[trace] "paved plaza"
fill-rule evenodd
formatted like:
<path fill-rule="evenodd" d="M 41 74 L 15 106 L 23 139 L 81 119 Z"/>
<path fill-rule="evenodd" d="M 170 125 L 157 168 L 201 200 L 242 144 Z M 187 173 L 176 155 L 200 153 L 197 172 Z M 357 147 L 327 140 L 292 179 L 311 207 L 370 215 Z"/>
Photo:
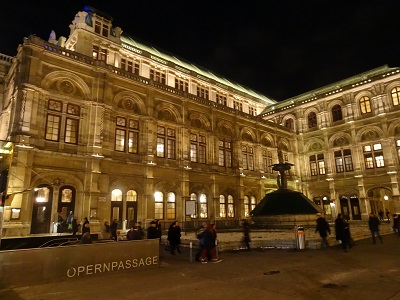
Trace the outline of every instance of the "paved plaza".
<path fill-rule="evenodd" d="M 336 244 L 327 249 L 312 250 L 274 249 L 254 250 L 250 252 L 243 251 L 221 252 L 220 257 L 224 260 L 217 264 L 211 263 L 203 264 L 190 261 L 190 248 L 183 248 L 182 254 L 172 256 L 160 248 L 160 268 L 134 272 L 127 272 L 46 284 L 8 288 L 0 287 L 0 299 L 12 300 L 17 299 L 37 300 L 42 299 L 72 299 L 76 300 L 103 299 L 276 299 L 400 299 L 400 239 L 394 234 L 385 234 L 383 243 L 372 244 L 370 239 L 357 240 L 355 246 L 347 252 L 343 252 Z"/>

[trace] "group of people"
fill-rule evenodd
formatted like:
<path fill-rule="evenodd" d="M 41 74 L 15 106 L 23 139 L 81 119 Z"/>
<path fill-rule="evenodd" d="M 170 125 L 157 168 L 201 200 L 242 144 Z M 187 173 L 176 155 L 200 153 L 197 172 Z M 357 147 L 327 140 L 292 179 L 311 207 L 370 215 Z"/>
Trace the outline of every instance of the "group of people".
<path fill-rule="evenodd" d="M 385 213 L 384 213 L 381 208 L 378 212 L 379 220 L 382 221 L 384 220 L 384 214 L 385 214 L 388 222 L 390 222 L 390 211 L 387 209 L 385 209 Z"/>
<path fill-rule="evenodd" d="M 140 221 L 135 223 L 132 222 L 132 224 L 126 236 L 127 240 L 139 240 L 147 238 L 148 239 L 158 239 L 161 241 L 162 232 L 161 225 L 158 220 L 154 220 L 152 221 L 151 221 L 149 226 L 147 229 L 147 235 L 142 227 L 142 223 Z"/>
<path fill-rule="evenodd" d="M 210 261 L 214 263 L 218 263 L 222 261 L 218 256 L 216 251 L 217 241 L 217 233 L 215 224 L 203 222 L 202 226 L 198 232 L 197 232 L 196 236 L 199 241 L 199 249 L 196 255 L 196 261 L 199 261 L 204 264 Z"/>
<path fill-rule="evenodd" d="M 349 222 L 339 213 L 335 221 L 335 229 L 336 239 L 339 243 L 344 251 L 347 252 L 354 244 L 353 238 L 351 238 Z M 380 230 L 379 228 L 380 224 L 383 219 L 383 213 L 381 209 L 378 213 L 378 216 L 371 212 L 369 215 L 368 223 L 370 232 L 371 233 L 372 243 L 376 244 L 377 237 L 382 244 L 384 240 L 380 234 Z M 331 233 L 329 224 L 323 216 L 318 212 L 316 223 L 317 223 L 315 232 L 318 232 L 321 238 L 323 248 L 329 247 L 329 244 L 327 238 Z M 393 223 L 392 227 L 394 232 L 400 237 L 400 220 L 399 215 L 395 214 L 393 216 Z M 386 209 L 388 221 L 389 219 L 389 213 Z"/>

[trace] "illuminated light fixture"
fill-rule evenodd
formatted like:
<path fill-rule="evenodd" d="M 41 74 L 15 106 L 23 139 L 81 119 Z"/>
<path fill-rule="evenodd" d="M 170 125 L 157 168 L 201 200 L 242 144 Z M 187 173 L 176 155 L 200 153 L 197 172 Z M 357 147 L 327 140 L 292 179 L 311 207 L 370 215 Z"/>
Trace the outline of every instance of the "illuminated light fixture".
<path fill-rule="evenodd" d="M 265 179 L 266 178 L 263 174 L 261 177 L 261 179 Z"/>
<path fill-rule="evenodd" d="M 328 128 L 326 127 L 322 127 L 321 130 L 326 130 Z"/>
<path fill-rule="evenodd" d="M 189 170 L 193 169 L 191 167 L 187 165 L 187 166 L 184 167 L 184 169 Z"/>
<path fill-rule="evenodd" d="M 27 145 L 23 144 L 20 144 L 16 145 L 16 147 L 28 149 L 32 149 L 34 147 Z"/>
<path fill-rule="evenodd" d="M 383 198 L 385 198 L 383 199 L 387 201 L 389 198 L 386 194 Z"/>
<path fill-rule="evenodd" d="M 353 177 L 358 178 L 362 178 L 364 176 L 362 175 L 356 175 Z"/>
<path fill-rule="evenodd" d="M 298 183 L 299 181 L 300 180 L 296 179 L 295 182 Z"/>
<path fill-rule="evenodd" d="M 353 123 L 354 123 L 354 120 L 351 120 L 347 122 L 348 124 Z"/>
<path fill-rule="evenodd" d="M 397 171 L 388 171 L 387 174 L 397 174 Z"/>
<path fill-rule="evenodd" d="M 94 154 L 92 154 L 92 157 L 100 158 L 104 158 L 104 156 L 98 153 Z"/>
<path fill-rule="evenodd" d="M 383 116 L 387 114 L 384 112 L 379 114 L 377 115 L 379 116 Z"/>
<path fill-rule="evenodd" d="M 148 165 L 154 166 L 157 164 L 151 160 L 152 161 L 147 162 Z"/>
<path fill-rule="evenodd" d="M 7 142 L 4 146 L 4 148 L 10 148 L 12 146 L 12 142 Z"/>
<path fill-rule="evenodd" d="M 242 171 L 240 174 L 241 177 L 245 177 L 246 176 Z"/>
<path fill-rule="evenodd" d="M 326 181 L 333 181 L 335 179 L 333 178 L 326 178 Z"/>

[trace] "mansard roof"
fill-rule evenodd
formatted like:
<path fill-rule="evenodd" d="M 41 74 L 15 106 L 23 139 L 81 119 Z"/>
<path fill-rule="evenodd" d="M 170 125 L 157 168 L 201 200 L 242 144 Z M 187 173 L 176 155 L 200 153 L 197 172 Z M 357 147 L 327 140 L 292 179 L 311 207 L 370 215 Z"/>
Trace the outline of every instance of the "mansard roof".
<path fill-rule="evenodd" d="M 274 100 L 239 84 L 235 83 L 206 69 L 192 64 L 177 57 L 160 51 L 153 47 L 140 42 L 128 35 L 123 33 L 121 36 L 122 47 L 133 52 L 150 58 L 162 64 L 167 65 L 183 73 L 194 75 L 199 79 L 207 82 L 214 81 L 217 86 L 224 87 L 229 87 L 261 100 L 265 105 L 274 104 L 278 102 Z"/>
<path fill-rule="evenodd" d="M 338 93 L 378 80 L 396 74 L 400 72 L 400 68 L 398 67 L 392 68 L 387 65 L 383 65 L 383 66 L 370 70 L 348 78 L 339 81 L 322 87 L 279 102 L 279 103 L 268 106 L 263 111 L 259 116 L 264 116 L 278 112 L 299 105 L 332 95 Z"/>

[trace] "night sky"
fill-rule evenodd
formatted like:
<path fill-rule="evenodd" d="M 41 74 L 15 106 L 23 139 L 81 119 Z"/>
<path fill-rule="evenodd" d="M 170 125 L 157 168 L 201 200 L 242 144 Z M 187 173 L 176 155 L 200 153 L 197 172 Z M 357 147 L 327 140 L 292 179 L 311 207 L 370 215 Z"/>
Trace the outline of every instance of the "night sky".
<path fill-rule="evenodd" d="M 142 42 L 151 45 L 159 50 L 176 56 L 278 101 L 286 99 L 384 65 L 391 67 L 400 67 L 400 0 L 328 1 L 275 0 L 243 1 L 208 0 L 196 1 L 184 0 L 144 1 L 80 1 L 76 0 L 60 1 L 9 0 L 0 3 L 0 53 L 13 56 L 24 37 L 33 33 L 47 41 L 51 30 L 55 30 L 56 36 L 68 36 L 70 24 L 77 12 L 87 5 L 105 12 L 114 18 L 113 26 L 120 26 L 125 33 Z"/>

